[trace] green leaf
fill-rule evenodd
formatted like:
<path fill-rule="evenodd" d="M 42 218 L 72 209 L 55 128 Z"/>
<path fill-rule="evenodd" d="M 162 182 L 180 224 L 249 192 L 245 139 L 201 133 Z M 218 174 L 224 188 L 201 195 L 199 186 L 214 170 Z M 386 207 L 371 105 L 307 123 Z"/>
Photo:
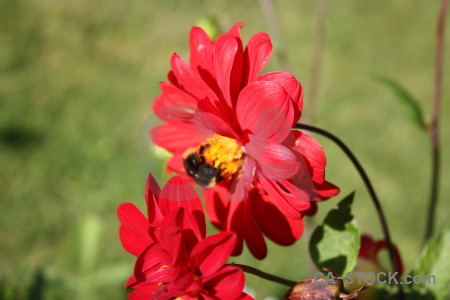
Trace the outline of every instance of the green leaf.
<path fill-rule="evenodd" d="M 351 213 L 351 207 L 354 196 L 354 191 L 339 203 L 337 208 L 330 211 L 326 217 L 322 225 L 318 226 L 315 230 L 310 240 L 309 246 L 310 254 L 314 262 L 319 269 L 326 267 L 338 274 L 342 275 L 353 270 L 355 266 L 360 246 L 360 241 L 359 230 L 355 221 Z"/>
<path fill-rule="evenodd" d="M 450 299 L 450 227 L 447 227 L 443 232 L 431 240 L 429 241 L 422 254 L 420 261 L 419 267 L 415 270 L 413 275 L 421 275 L 419 276 L 432 275 L 435 277 L 435 284 L 421 284 L 413 286 L 417 289 L 427 290 L 433 293 L 436 300 Z"/>
<path fill-rule="evenodd" d="M 426 130 L 427 127 L 425 121 L 423 111 L 416 98 L 412 96 L 412 94 L 408 92 L 408 90 L 398 82 L 391 78 L 379 75 L 373 75 L 374 79 L 390 88 L 394 93 L 402 106 L 407 117 L 422 130 Z"/>

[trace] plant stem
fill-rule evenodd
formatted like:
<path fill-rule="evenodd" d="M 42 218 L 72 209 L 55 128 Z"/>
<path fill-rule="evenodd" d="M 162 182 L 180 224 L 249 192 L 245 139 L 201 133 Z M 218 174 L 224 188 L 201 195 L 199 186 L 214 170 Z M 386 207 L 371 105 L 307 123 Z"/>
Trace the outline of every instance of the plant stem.
<path fill-rule="evenodd" d="M 364 169 L 350 149 L 336 136 L 329 132 L 319 128 L 309 125 L 299 123 L 295 125 L 294 124 L 293 128 L 302 129 L 317 133 L 326 137 L 336 143 L 347 156 L 351 161 L 357 170 L 363 181 L 368 191 L 375 206 L 381 225 L 384 236 L 388 249 L 391 265 L 394 272 L 399 272 L 399 262 L 395 258 L 395 253 L 391 239 L 387 222 L 379 200 L 377 196 L 370 180 L 367 174 Z M 403 290 L 401 285 L 398 285 L 400 299 L 404 299 Z"/>
<path fill-rule="evenodd" d="M 264 279 L 285 285 L 289 287 L 290 287 L 296 284 L 297 282 L 285 279 L 262 271 L 253 267 L 241 264 L 239 264 L 233 263 L 229 265 L 240 267 L 244 272 L 255 275 Z"/>
<path fill-rule="evenodd" d="M 425 243 L 430 239 L 433 234 L 436 208 L 438 195 L 439 182 L 440 160 L 439 120 L 439 115 L 441 103 L 443 68 L 445 22 L 448 3 L 448 0 L 441 0 L 438 18 L 436 41 L 435 74 L 434 96 L 432 118 L 429 128 L 429 132 L 432 148 L 432 172 L 430 198 L 427 219 L 427 225 L 424 240 Z"/>
<path fill-rule="evenodd" d="M 273 5 L 272 0 L 259 0 L 259 2 L 262 12 L 270 33 L 272 36 L 273 40 L 279 44 L 276 48 L 275 53 L 278 59 L 279 64 L 282 70 L 290 72 L 291 70 L 287 55 L 282 46 L 281 37 L 281 33 L 279 23 L 277 19 Z"/>
<path fill-rule="evenodd" d="M 312 65 L 310 82 L 309 89 L 309 100 L 308 107 L 309 105 L 308 113 L 305 117 L 307 122 L 312 122 L 314 115 L 316 104 L 317 93 L 320 81 L 321 68 L 322 64 L 322 55 L 324 28 L 328 3 L 328 0 L 318 0 L 318 9 L 316 22 L 316 26 L 314 38 L 314 45 L 312 59 Z"/>

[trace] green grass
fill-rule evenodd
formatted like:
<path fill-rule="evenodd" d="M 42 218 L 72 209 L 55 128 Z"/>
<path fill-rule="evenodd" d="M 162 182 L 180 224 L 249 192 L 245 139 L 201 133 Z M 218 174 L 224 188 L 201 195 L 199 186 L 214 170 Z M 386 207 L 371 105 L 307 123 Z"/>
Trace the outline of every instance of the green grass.
<path fill-rule="evenodd" d="M 44 286 L 43 299 L 125 299 L 123 282 L 132 269 L 133 258 L 120 247 L 115 210 L 120 202 L 131 201 L 143 208 L 143 190 L 147 172 L 153 172 L 162 184 L 162 161 L 149 155 L 146 130 L 153 122 L 146 119 L 151 114 L 151 102 L 159 93 L 158 82 L 166 79 L 171 53 L 176 52 L 188 59 L 188 36 L 190 27 L 206 16 L 217 15 L 224 23 L 247 22 L 242 31 L 245 41 L 255 32 L 268 30 L 256 1 L 242 0 L 237 3 L 230 1 L 112 1 L 0 0 L 0 230 L 0 291 L 0 300 L 16 293 L 15 299 L 36 299 L 36 288 Z M 430 176 L 430 151 L 427 136 L 410 123 L 390 91 L 369 77 L 373 73 L 395 78 L 420 100 L 426 115 L 429 115 L 433 90 L 435 18 L 438 4 L 427 1 L 355 1 L 330 1 L 326 26 L 323 71 L 314 123 L 340 136 L 358 156 L 372 179 L 385 209 L 394 240 L 399 246 L 408 269 L 415 266 L 423 234 Z M 308 96 L 315 17 L 315 1 L 282 0 L 275 5 L 283 35 L 283 42 L 294 73 L 302 83 Z M 343 188 L 339 199 L 356 189 L 354 212 L 362 231 L 381 239 L 380 227 L 366 191 L 356 173 L 344 155 L 330 142 L 318 137 L 326 151 L 328 159 L 328 179 Z M 258 266 L 263 269 L 294 280 L 303 280 L 312 272 L 306 248 L 307 238 L 288 248 L 270 245 L 268 259 L 258 262 L 246 254 L 234 261 Z M 437 219 L 437 230 L 448 224 L 450 167 L 450 93 L 449 74 L 445 74 L 442 112 L 442 181 Z M 255 290 L 259 300 L 268 295 L 282 295 L 285 288 L 249 277 L 249 288 Z M 319 223 L 336 201 L 332 200 L 322 204 L 314 222 Z M 278 70 L 277 58 L 265 70 Z M 444 70 L 450 70 L 450 60 L 448 56 Z M 83 239 L 97 241 L 82 243 Z M 307 96 L 304 110 L 308 110 Z"/>

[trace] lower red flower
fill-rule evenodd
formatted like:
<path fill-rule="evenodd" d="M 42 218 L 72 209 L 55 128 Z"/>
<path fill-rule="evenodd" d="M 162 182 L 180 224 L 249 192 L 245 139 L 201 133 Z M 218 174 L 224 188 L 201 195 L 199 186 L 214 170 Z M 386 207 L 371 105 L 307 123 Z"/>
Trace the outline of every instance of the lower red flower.
<path fill-rule="evenodd" d="M 138 257 L 136 262 L 133 276 L 126 282 L 126 287 L 135 289 L 129 295 L 130 300 L 144 300 L 155 299 L 159 300 L 182 299 L 253 299 L 243 292 L 245 279 L 242 270 L 234 266 L 225 265 L 236 244 L 236 234 L 228 231 L 205 237 L 205 225 L 203 212 L 200 201 L 192 187 L 181 177 L 173 177 L 160 192 L 154 180 L 150 174 L 147 184 L 146 201 L 147 199 L 148 220 L 134 205 L 128 204 L 119 205 L 118 213 L 121 224 L 120 235 L 121 241 L 125 249 Z"/>

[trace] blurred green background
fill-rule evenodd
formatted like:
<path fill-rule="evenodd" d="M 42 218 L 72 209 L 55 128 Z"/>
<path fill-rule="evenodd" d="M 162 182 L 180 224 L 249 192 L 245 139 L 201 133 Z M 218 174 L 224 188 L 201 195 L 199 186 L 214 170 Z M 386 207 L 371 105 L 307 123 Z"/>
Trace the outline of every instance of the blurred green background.
<path fill-rule="evenodd" d="M 147 133 L 152 99 L 159 95 L 158 82 L 166 80 L 171 53 L 176 52 L 187 60 L 189 55 L 188 38 L 190 27 L 212 17 L 227 26 L 239 21 L 247 22 L 242 32 L 245 41 L 254 33 L 268 30 L 257 0 L 226 1 L 212 0 L 179 1 L 57 0 L 0 0 L 0 299 L 127 299 L 123 284 L 132 271 L 134 258 L 122 249 L 119 241 L 116 209 L 119 203 L 130 201 L 142 208 L 146 174 L 151 171 L 163 184 L 163 158 L 150 155 Z M 408 270 L 415 267 L 423 236 L 430 177 L 430 148 L 427 135 L 410 122 L 393 93 L 369 75 L 380 74 L 394 78 L 418 98 L 426 116 L 430 115 L 433 90 L 435 32 L 438 1 L 353 1 L 329 1 L 324 36 L 323 67 L 313 124 L 328 129 L 343 139 L 361 160 L 373 182 L 384 207 L 394 240 L 399 246 Z M 317 5 L 315 1 L 279 0 L 274 3 L 282 34 L 281 39 L 273 42 L 275 49 L 283 43 L 293 73 L 303 84 L 306 96 L 304 110 L 307 114 Z M 327 178 L 342 188 L 341 196 L 320 205 L 320 213 L 309 223 L 320 223 L 327 211 L 352 190 L 356 190 L 354 212 L 362 231 L 381 239 L 380 226 L 372 205 L 359 177 L 345 156 L 331 142 L 319 137 L 328 157 Z M 233 261 L 249 264 L 293 280 L 303 280 L 314 272 L 308 257 L 306 235 L 296 245 L 286 248 L 270 244 L 269 257 L 259 263 L 247 254 Z M 442 181 L 436 225 L 438 230 L 448 224 L 450 181 L 450 73 L 446 72 L 444 82 L 442 116 Z M 260 298 L 283 295 L 284 287 L 257 279 L 249 275 L 247 286 Z M 280 70 L 279 61 L 274 57 L 265 71 Z M 450 71 L 450 57 L 446 58 L 444 70 Z M 447 23 L 447 49 L 450 31 Z"/>

